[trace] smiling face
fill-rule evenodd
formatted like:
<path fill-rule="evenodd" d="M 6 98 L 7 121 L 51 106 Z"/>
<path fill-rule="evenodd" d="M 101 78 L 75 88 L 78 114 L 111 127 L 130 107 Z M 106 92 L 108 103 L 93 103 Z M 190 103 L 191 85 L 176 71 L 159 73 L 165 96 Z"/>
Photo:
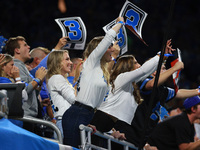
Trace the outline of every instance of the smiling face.
<path fill-rule="evenodd" d="M 63 76 L 67 73 L 70 73 L 71 72 L 71 68 L 73 63 L 71 61 L 69 56 L 67 52 L 63 53 L 63 60 L 61 62 L 61 73 Z"/>

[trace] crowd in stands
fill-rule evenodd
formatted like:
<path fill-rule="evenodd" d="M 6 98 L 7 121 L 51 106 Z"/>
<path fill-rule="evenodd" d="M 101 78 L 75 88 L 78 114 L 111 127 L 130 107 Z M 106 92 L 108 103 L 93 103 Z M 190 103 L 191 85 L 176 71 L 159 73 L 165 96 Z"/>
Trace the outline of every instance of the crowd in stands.
<path fill-rule="evenodd" d="M 156 95 L 153 101 L 150 116 L 146 116 L 151 104 L 150 99 L 155 80 L 156 72 L 161 53 L 152 50 L 148 53 L 151 58 L 142 65 L 137 60 L 142 60 L 138 56 L 139 51 L 137 51 L 135 56 L 131 54 L 119 56 L 120 48 L 117 41 L 113 42 L 117 34 L 123 25 L 124 21 L 124 17 L 118 17 L 114 26 L 103 36 L 95 36 L 97 34 L 91 32 L 94 37 L 88 43 L 83 53 L 76 57 L 67 50 L 63 49 L 67 42 L 67 37 L 63 37 L 59 39 L 57 44 L 52 42 L 55 45 L 51 51 L 44 47 L 45 43 L 39 43 L 39 47 L 31 49 L 24 36 L 10 36 L 5 43 L 3 54 L 0 54 L 0 83 L 24 83 L 25 87 L 22 92 L 22 107 L 24 111 L 24 116 L 33 117 L 52 121 L 58 127 L 62 134 L 64 144 L 78 148 L 81 143 L 79 125 L 82 124 L 91 127 L 94 131 L 107 132 L 112 132 L 112 135 L 120 140 L 125 140 L 133 144 L 137 147 L 144 147 L 148 150 L 165 149 L 195 149 L 200 147 L 198 127 L 195 123 L 198 124 L 200 117 L 200 88 L 197 83 L 191 86 L 184 85 L 186 82 L 182 80 L 179 82 L 184 86 L 177 91 L 166 83 L 170 81 L 172 74 L 187 67 L 182 61 L 178 61 L 173 67 L 166 68 L 166 63 L 170 55 L 176 50 L 172 48 L 172 40 L 166 41 L 166 46 L 164 50 L 164 58 L 156 89 Z M 37 125 L 25 122 L 10 119 L 14 124 L 34 133 L 38 134 Z M 174 118 L 169 112 L 177 111 L 178 106 L 182 108 L 181 112 L 175 114 Z M 41 2 L 35 1 L 35 3 L 42 3 L 45 8 L 47 1 Z M 60 8 L 62 13 L 66 13 L 67 8 Z M 33 38 L 49 38 L 37 35 Z M 57 30 L 52 31 L 52 37 L 56 34 Z M 50 11 L 50 15 L 54 13 L 59 11 Z M 92 1 L 91 5 L 95 5 L 96 1 Z M 28 17 L 21 20 L 28 21 Z M 100 21 L 105 19 L 99 16 Z M 54 3 L 50 0 L 52 8 Z M 104 144 L 99 142 L 100 146 L 104 146 Z M 58 17 L 55 14 L 50 17 Z M 55 134 L 51 138 L 57 138 Z M 45 24 L 45 20 L 40 22 Z M 38 46 L 38 42 L 33 44 Z M 92 16 L 91 12 L 87 12 Z M 38 14 L 32 14 L 37 16 Z"/>

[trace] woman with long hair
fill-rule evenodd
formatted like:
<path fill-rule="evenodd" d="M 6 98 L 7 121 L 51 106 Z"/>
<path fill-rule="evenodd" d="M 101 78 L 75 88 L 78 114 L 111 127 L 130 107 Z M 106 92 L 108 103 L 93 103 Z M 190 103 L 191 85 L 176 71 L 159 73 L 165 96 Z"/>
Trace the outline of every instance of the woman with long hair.
<path fill-rule="evenodd" d="M 83 64 L 79 79 L 77 86 L 77 95 L 75 104 L 73 105 L 64 113 L 62 122 L 64 134 L 64 144 L 67 144 L 76 147 L 80 144 L 80 134 L 79 125 L 81 124 L 88 125 L 93 117 L 95 108 L 99 106 L 103 100 L 109 88 L 109 72 L 107 69 L 107 63 L 111 61 L 112 59 L 111 55 L 113 51 L 111 44 L 114 39 L 122 26 L 124 21 L 123 17 L 118 17 L 116 22 L 118 23 L 111 29 L 106 33 L 105 37 L 96 37 L 91 40 L 88 45 L 84 53 L 86 56 L 83 58 L 87 58 Z"/>
<path fill-rule="evenodd" d="M 153 58 L 146 62 L 141 66 L 133 55 L 125 55 L 120 57 L 115 65 L 110 77 L 110 81 L 111 87 L 108 95 L 98 109 L 91 123 L 92 124 L 96 126 L 97 130 L 101 131 L 102 132 L 107 132 L 111 130 L 114 126 L 117 120 L 121 120 L 127 123 L 127 124 L 131 124 L 131 122 L 134 116 L 137 106 L 141 103 L 141 99 L 140 92 L 136 84 L 138 82 L 146 78 L 150 75 L 156 70 L 159 58 L 159 55 L 154 56 Z M 170 54 L 172 49 L 170 46 L 171 42 L 167 43 L 166 53 L 170 52 Z"/>
<path fill-rule="evenodd" d="M 0 83 L 22 83 L 21 80 L 20 75 L 19 68 L 15 66 L 14 65 L 13 57 L 11 55 L 7 54 L 3 54 L 4 56 L 3 60 L 1 60 L 0 65 Z M 10 119 L 9 119 L 11 122 L 18 126 L 23 127 L 23 122 L 18 120 Z M 24 90 L 22 90 L 22 102 L 26 101 L 28 98 L 27 92 Z"/>
<path fill-rule="evenodd" d="M 67 79 L 67 75 L 71 70 L 72 63 L 70 59 L 69 54 L 67 50 L 58 50 L 51 52 L 47 60 L 47 67 L 48 69 L 46 77 L 47 81 L 47 86 L 51 103 L 53 110 L 54 116 L 56 120 L 56 125 L 60 130 L 63 136 L 62 121 L 62 117 L 64 112 L 73 104 L 75 100 L 75 96 L 74 89 Z"/>
<path fill-rule="evenodd" d="M 0 68 L 0 83 L 15 83 L 17 81 L 21 81 L 19 80 L 20 78 L 19 71 L 18 67 L 14 66 L 14 64 L 13 57 L 11 55 L 5 54 L 4 53 L 4 58 L 1 63 Z"/>

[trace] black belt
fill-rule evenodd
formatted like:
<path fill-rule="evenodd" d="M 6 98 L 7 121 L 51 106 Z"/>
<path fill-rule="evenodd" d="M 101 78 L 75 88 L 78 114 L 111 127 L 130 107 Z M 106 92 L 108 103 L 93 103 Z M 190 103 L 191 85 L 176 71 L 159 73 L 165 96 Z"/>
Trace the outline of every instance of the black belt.
<path fill-rule="evenodd" d="M 95 109 L 90 106 L 83 104 L 77 101 L 75 101 L 74 105 L 78 106 L 79 107 L 84 108 L 90 111 L 93 111 L 93 113 Z"/>
<path fill-rule="evenodd" d="M 56 120 L 62 120 L 62 116 L 58 116 L 54 118 L 56 118 Z"/>

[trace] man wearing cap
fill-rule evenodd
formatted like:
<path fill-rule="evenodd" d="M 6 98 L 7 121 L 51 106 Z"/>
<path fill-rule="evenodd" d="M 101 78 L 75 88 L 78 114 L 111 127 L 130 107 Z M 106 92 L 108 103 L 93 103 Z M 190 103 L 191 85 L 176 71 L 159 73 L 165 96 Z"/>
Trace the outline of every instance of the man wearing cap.
<path fill-rule="evenodd" d="M 193 96 L 195 97 L 188 98 L 185 100 L 183 105 L 185 109 L 182 113 L 176 116 L 170 117 L 158 124 L 150 136 L 148 140 L 148 143 L 153 146 L 155 146 L 160 150 L 178 150 L 176 149 L 185 150 L 193 150 L 199 148 L 200 148 L 200 141 L 198 141 L 194 142 L 195 131 L 194 126 L 194 122 L 196 119 L 200 119 L 200 100 L 199 96 Z"/>

